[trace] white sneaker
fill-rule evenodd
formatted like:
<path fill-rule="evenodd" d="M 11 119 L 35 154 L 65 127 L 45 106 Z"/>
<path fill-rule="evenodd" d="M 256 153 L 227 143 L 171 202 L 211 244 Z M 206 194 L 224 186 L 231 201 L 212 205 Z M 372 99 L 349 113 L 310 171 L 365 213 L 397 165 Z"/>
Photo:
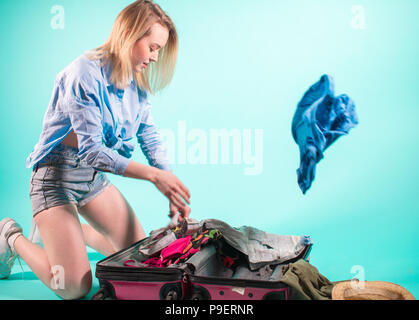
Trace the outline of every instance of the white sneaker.
<path fill-rule="evenodd" d="M 12 267 L 17 256 L 18 256 L 13 247 L 10 246 L 8 241 L 10 237 L 12 241 L 15 240 L 19 234 L 22 234 L 22 229 L 12 218 L 7 218 L 0 221 L 0 279 L 5 279 L 9 277 Z"/>
<path fill-rule="evenodd" d="M 40 233 L 38 228 L 36 224 L 34 219 L 32 219 L 31 228 L 30 233 L 28 237 L 28 240 L 37 245 L 43 248 L 44 248 Z"/>

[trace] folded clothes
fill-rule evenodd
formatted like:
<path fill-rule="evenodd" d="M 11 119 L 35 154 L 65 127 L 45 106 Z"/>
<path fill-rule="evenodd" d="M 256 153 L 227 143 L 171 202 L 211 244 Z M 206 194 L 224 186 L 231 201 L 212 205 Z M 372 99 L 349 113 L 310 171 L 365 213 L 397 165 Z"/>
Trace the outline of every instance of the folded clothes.
<path fill-rule="evenodd" d="M 253 227 L 246 226 L 242 226 L 238 228 L 234 228 L 225 222 L 217 219 L 205 219 L 199 223 L 207 229 L 218 229 L 226 243 L 246 256 L 248 260 L 250 270 L 255 270 L 270 264 L 276 264 L 283 263 L 287 261 L 295 259 L 301 255 L 305 250 L 313 244 L 312 239 L 308 236 L 289 236 L 273 234 L 268 233 Z"/>
<path fill-rule="evenodd" d="M 300 150 L 300 166 L 297 171 L 298 179 L 298 184 L 304 195 L 314 182 L 316 165 L 323 159 L 325 150 L 331 145 L 340 137 L 349 133 L 350 129 L 354 127 L 358 124 L 358 118 L 355 109 L 355 104 L 353 100 L 345 94 L 335 97 L 334 92 L 334 81 L 332 77 L 328 75 L 323 75 L 318 82 L 311 86 L 304 95 L 298 105 L 292 121 L 292 135 Z"/>
<path fill-rule="evenodd" d="M 245 226 L 234 228 L 223 221 L 215 219 L 207 219 L 199 222 L 191 221 L 194 230 L 199 229 L 194 233 L 177 239 L 175 231 L 170 229 L 164 231 L 152 232 L 155 237 L 150 237 L 139 246 L 138 253 L 141 261 L 145 264 L 149 264 L 154 266 L 167 267 L 187 262 L 209 242 L 216 244 L 220 263 L 223 267 L 235 269 L 244 259 L 251 271 L 259 270 L 270 265 L 285 263 L 299 258 L 308 259 L 313 240 L 308 236 L 288 236 L 271 234 L 253 227 Z M 261 270 L 268 279 L 272 270 Z"/>

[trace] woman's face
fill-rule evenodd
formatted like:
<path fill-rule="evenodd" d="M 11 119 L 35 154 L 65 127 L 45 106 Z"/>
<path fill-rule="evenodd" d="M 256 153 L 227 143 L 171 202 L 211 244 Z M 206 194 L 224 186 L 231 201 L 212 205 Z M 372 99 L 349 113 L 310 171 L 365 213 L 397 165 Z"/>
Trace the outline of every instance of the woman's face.
<path fill-rule="evenodd" d="M 140 72 L 147 67 L 149 63 L 158 61 L 158 56 L 160 49 L 164 47 L 168 41 L 169 33 L 168 29 L 160 24 L 155 22 L 151 29 L 150 35 L 144 37 L 136 42 L 133 47 L 131 59 L 134 71 L 135 72 Z"/>

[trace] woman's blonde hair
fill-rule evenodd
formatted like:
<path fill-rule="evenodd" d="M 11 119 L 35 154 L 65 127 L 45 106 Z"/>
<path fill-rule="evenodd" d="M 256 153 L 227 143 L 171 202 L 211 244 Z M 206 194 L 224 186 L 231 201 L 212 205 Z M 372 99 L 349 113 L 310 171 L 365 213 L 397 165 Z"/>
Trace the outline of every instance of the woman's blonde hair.
<path fill-rule="evenodd" d="M 165 88 L 170 82 L 174 73 L 178 51 L 178 38 L 176 29 L 173 22 L 170 18 L 160 7 L 151 0 L 137 0 L 122 10 L 116 19 L 109 37 L 105 43 L 97 48 L 93 49 L 88 52 L 88 57 L 93 60 L 102 59 L 102 65 L 111 63 L 113 68 L 111 76 L 111 81 L 120 89 L 124 89 L 129 86 L 133 77 L 140 89 L 144 89 L 153 94 Z M 169 37 L 166 45 L 159 51 L 158 62 L 151 64 L 140 73 L 133 72 L 133 67 L 131 61 L 131 54 L 134 44 L 140 39 L 149 35 L 151 28 L 156 22 L 167 28 L 169 32 Z"/>

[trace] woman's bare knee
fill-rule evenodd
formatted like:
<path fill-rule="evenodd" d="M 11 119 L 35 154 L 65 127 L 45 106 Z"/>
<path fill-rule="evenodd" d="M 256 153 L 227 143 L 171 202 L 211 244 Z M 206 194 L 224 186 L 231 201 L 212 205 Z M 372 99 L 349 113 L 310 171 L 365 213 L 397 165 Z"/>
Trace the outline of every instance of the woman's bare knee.
<path fill-rule="evenodd" d="M 77 277 L 74 275 L 72 275 L 66 279 L 63 288 L 57 288 L 54 290 L 59 296 L 65 300 L 75 300 L 80 299 L 86 296 L 90 291 L 92 287 L 92 275 L 91 271 L 87 273 L 82 277 Z"/>

